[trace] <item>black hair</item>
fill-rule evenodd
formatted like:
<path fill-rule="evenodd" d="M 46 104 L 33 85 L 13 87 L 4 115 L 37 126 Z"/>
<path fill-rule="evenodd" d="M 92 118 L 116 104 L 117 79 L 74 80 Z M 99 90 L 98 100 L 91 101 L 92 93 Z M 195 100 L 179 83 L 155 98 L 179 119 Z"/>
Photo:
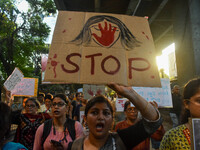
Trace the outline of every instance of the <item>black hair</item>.
<path fill-rule="evenodd" d="M 141 42 L 137 41 L 136 38 L 130 31 L 123 22 L 119 20 L 119 19 L 112 16 L 104 15 L 96 15 L 98 16 L 94 16 L 88 19 L 80 33 L 75 39 L 70 42 L 77 44 L 78 45 L 84 44 L 82 43 L 88 44 L 90 43 L 92 34 L 91 35 L 91 31 L 89 27 L 94 24 L 102 21 L 105 20 L 112 23 L 117 25 L 120 30 L 120 35 L 121 43 L 124 49 L 128 50 L 132 50 L 135 47 L 139 47 Z M 111 47 L 114 43 L 110 46 Z"/>
<path fill-rule="evenodd" d="M 53 99 L 57 98 L 55 97 L 62 99 L 68 106 L 68 102 L 67 99 L 65 95 L 61 93 L 62 94 L 59 94 L 55 95 Z"/>
<path fill-rule="evenodd" d="M 0 137 L 0 149 L 3 144 L 4 140 L 4 138 L 7 139 L 9 135 L 10 131 L 11 123 L 11 111 L 10 107 L 6 104 L 2 102 L 0 102 L 0 134 L 1 132 Z"/>
<path fill-rule="evenodd" d="M 185 84 L 183 92 L 183 99 L 186 100 L 187 105 L 188 104 L 191 102 L 189 101 L 191 97 L 195 95 L 200 89 L 200 78 L 196 78 L 194 79 L 193 79 L 189 81 L 187 81 L 189 82 Z M 182 109 L 181 120 L 181 124 L 187 123 L 188 122 L 188 118 L 191 117 L 190 111 L 188 109 L 184 108 Z"/>
<path fill-rule="evenodd" d="M 78 96 L 79 95 L 83 95 L 83 93 L 81 92 L 77 92 L 76 95 L 77 98 Z"/>
<path fill-rule="evenodd" d="M 31 101 L 34 102 L 37 108 L 40 109 L 40 105 L 38 101 L 35 99 L 37 98 L 31 97 L 27 99 L 25 103 L 25 105 L 29 102 L 27 101 Z"/>
<path fill-rule="evenodd" d="M 124 113 L 126 111 L 128 106 L 130 105 L 130 101 L 126 101 L 124 105 Z"/>
<path fill-rule="evenodd" d="M 45 100 L 48 99 L 52 101 L 53 99 L 53 95 L 49 93 L 45 95 Z"/>
<path fill-rule="evenodd" d="M 87 104 L 85 110 L 85 116 L 87 116 L 89 109 L 95 105 L 97 103 L 106 103 L 112 114 L 113 117 L 113 108 L 111 103 L 109 99 L 108 99 L 102 95 L 98 95 L 100 96 L 95 96 L 90 99 Z"/>

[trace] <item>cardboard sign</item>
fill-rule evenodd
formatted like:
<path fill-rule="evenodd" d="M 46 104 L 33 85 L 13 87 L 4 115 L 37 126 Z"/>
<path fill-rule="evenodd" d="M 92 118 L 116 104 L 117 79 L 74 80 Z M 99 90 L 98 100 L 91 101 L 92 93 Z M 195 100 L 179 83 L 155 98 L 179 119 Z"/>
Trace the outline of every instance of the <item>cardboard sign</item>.
<path fill-rule="evenodd" d="M 23 78 L 20 83 L 17 84 L 15 88 L 11 91 L 12 96 L 35 96 L 35 97 L 37 96 L 38 84 L 38 79 L 36 78 Z"/>
<path fill-rule="evenodd" d="M 117 113 L 118 112 L 123 112 L 124 110 L 124 106 L 125 102 L 129 99 L 123 98 L 117 98 L 115 104 Z"/>
<path fill-rule="evenodd" d="M 84 98 L 86 99 L 90 99 L 92 97 L 96 95 L 105 95 L 105 86 L 103 85 L 92 85 L 84 84 L 83 87 Z"/>
<path fill-rule="evenodd" d="M 194 150 L 199 150 L 200 148 L 200 118 L 190 118 L 188 119 L 189 121 L 189 126 L 191 134 L 190 133 L 191 139 L 191 149 Z"/>
<path fill-rule="evenodd" d="M 17 68 L 15 68 L 11 75 L 10 75 L 4 83 L 4 86 L 7 91 L 9 91 L 13 90 L 16 85 L 21 81 L 24 76 L 22 72 Z"/>
<path fill-rule="evenodd" d="M 57 20 L 49 55 L 44 81 L 53 82 L 71 83 L 92 84 L 106 84 L 109 82 L 114 82 L 125 85 L 143 86 L 152 87 L 160 87 L 160 80 L 154 53 L 154 45 L 148 22 L 148 20 L 142 17 L 100 13 L 91 13 L 67 11 L 60 11 Z"/>
<path fill-rule="evenodd" d="M 157 102 L 159 107 L 172 107 L 172 99 L 171 92 L 170 83 L 169 79 L 165 79 L 163 78 L 162 77 L 161 82 L 162 87 L 160 88 L 143 87 L 133 87 L 134 90 L 140 95 L 148 101 L 155 101 Z"/>

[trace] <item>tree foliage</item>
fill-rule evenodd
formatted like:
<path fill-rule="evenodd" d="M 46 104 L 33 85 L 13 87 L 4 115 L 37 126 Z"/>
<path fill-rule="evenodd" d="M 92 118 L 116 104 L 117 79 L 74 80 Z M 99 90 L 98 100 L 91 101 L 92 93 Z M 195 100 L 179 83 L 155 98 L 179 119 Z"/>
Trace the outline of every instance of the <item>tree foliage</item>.
<path fill-rule="evenodd" d="M 48 48 L 44 42 L 50 33 L 50 29 L 47 24 L 43 22 L 43 18 L 51 14 L 56 14 L 56 8 L 53 0 L 27 0 L 30 6 L 27 12 L 20 11 L 16 6 L 16 4 L 20 0 L 0 0 L 0 67 L 1 85 L 7 77 L 11 74 L 15 67 L 18 67 L 23 72 L 26 77 L 30 77 L 37 76 L 40 71 L 38 71 L 39 66 L 38 61 L 40 57 L 40 53 L 48 52 Z"/>

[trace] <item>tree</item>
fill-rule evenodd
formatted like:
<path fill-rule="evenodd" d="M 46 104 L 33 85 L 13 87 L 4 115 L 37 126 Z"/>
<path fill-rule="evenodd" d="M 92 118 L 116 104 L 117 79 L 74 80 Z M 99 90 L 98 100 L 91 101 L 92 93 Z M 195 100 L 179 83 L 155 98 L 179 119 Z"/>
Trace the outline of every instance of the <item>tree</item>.
<path fill-rule="evenodd" d="M 38 76 L 39 71 L 38 70 L 39 64 L 35 64 L 35 62 L 38 62 L 37 59 L 40 59 L 40 53 L 44 52 L 48 52 L 48 48 L 43 41 L 49 36 L 50 29 L 47 24 L 43 23 L 43 18 L 48 15 L 56 13 L 56 8 L 53 0 L 26 0 L 29 4 L 31 9 L 26 12 L 22 12 L 16 7 L 16 3 L 20 1 L 12 0 L 1 0 L 0 3 L 0 67 L 1 85 L 7 77 L 11 74 L 15 67 L 17 67 L 23 72 L 25 76 L 29 77 Z"/>

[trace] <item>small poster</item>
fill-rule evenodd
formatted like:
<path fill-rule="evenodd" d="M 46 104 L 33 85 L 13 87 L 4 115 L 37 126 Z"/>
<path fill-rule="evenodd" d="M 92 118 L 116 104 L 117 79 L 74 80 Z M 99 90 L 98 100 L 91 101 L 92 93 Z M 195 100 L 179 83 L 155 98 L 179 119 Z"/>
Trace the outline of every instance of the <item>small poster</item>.
<path fill-rule="evenodd" d="M 4 83 L 4 86 L 7 91 L 9 91 L 13 90 L 16 85 L 21 81 L 24 76 L 22 72 L 17 68 L 15 68 L 11 75 L 10 75 Z"/>
<path fill-rule="evenodd" d="M 99 95 L 105 95 L 105 86 L 103 85 L 94 85 L 84 84 L 83 87 L 84 98 L 87 99 L 89 99 L 94 96 Z"/>
<path fill-rule="evenodd" d="M 125 102 L 129 99 L 123 98 L 117 98 L 116 101 L 116 105 L 115 103 L 116 109 L 116 111 L 119 112 L 123 112 L 124 110 L 124 106 Z"/>
<path fill-rule="evenodd" d="M 35 97 L 37 96 L 38 84 L 38 79 L 36 78 L 23 78 L 20 83 L 17 84 L 15 88 L 11 91 L 12 96 L 35 96 Z"/>
<path fill-rule="evenodd" d="M 191 134 L 190 133 L 191 137 L 191 144 L 192 150 L 200 150 L 200 118 L 189 118 L 189 122 Z"/>

